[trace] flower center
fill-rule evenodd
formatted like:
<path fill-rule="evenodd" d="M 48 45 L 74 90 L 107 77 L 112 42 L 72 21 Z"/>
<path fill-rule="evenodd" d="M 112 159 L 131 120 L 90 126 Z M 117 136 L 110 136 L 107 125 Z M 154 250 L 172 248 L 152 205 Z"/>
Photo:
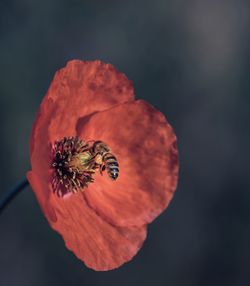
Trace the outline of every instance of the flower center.
<path fill-rule="evenodd" d="M 109 176 L 112 180 L 116 180 L 119 173 L 119 165 L 115 156 L 111 152 L 110 148 L 102 141 L 90 141 L 86 142 L 76 137 L 65 137 L 59 141 L 55 141 L 52 147 L 52 163 L 51 167 L 53 168 L 52 186 L 53 190 L 59 197 L 71 192 L 75 193 L 79 191 L 83 191 L 90 183 L 95 182 L 93 177 L 98 169 L 101 174 L 106 169 Z"/>

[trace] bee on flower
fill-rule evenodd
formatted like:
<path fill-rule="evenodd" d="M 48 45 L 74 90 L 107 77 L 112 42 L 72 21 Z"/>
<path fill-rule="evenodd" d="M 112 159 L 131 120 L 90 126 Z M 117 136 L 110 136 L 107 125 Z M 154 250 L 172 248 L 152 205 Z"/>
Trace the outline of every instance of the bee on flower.
<path fill-rule="evenodd" d="M 57 72 L 39 108 L 30 139 L 31 170 L 26 174 L 43 212 L 51 227 L 63 237 L 66 246 L 87 266 L 98 271 L 102 271 L 114 269 L 131 260 L 141 248 L 146 237 L 147 226 L 166 209 L 176 189 L 178 177 L 178 153 L 174 131 L 162 113 L 143 100 L 135 100 L 133 86 L 124 74 L 120 73 L 111 65 L 98 61 L 88 62 L 73 60 Z"/>

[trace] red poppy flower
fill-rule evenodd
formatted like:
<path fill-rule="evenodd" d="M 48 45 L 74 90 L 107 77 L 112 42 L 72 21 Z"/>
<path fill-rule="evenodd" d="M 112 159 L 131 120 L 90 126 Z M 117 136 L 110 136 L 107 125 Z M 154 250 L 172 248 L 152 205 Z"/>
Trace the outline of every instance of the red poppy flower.
<path fill-rule="evenodd" d="M 113 269 L 132 259 L 141 247 L 146 237 L 146 226 L 156 218 L 168 205 L 176 188 L 178 173 L 178 154 L 175 134 L 163 115 L 143 100 L 134 100 L 134 93 L 132 84 L 125 75 L 115 70 L 113 66 L 99 61 L 89 62 L 73 60 L 56 73 L 48 91 L 41 104 L 32 132 L 30 143 L 32 170 L 28 172 L 27 176 L 43 212 L 52 228 L 63 236 L 66 246 L 89 267 L 96 270 L 108 270 Z"/>

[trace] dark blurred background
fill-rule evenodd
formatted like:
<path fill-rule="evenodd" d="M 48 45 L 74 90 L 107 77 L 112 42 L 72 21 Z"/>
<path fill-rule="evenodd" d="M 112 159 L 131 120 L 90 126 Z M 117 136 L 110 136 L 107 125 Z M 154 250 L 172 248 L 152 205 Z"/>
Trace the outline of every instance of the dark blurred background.
<path fill-rule="evenodd" d="M 0 285 L 48 286 L 53 285 L 100 285 L 119 286 L 148 285 L 193 286 L 250 285 L 250 199 L 249 152 L 250 138 L 249 134 L 250 114 L 250 1 L 214 0 L 94 1 L 31 0 L 15 1 L 0 0 L 0 107 L 1 133 L 0 196 L 24 177 L 29 167 L 29 150 L 28 141 L 35 114 L 56 70 L 63 66 L 69 59 L 100 60 L 112 63 L 119 70 L 125 73 L 134 83 L 137 97 L 148 101 L 166 115 L 177 135 L 180 154 L 180 178 L 177 192 L 169 207 L 149 228 L 148 237 L 141 251 L 132 261 L 117 270 L 109 272 L 95 272 L 88 269 L 67 250 L 60 236 L 50 229 L 30 188 L 19 195 L 0 217 Z"/>

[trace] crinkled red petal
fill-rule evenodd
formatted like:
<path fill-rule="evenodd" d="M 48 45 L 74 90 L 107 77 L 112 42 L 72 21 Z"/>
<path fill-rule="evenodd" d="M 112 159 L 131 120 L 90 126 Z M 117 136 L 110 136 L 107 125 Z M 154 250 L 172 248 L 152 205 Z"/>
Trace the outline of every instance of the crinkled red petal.
<path fill-rule="evenodd" d="M 40 171 L 41 157 L 43 168 L 47 165 L 47 160 L 42 159 L 48 155 L 48 144 L 66 136 L 76 136 L 77 122 L 79 118 L 86 118 L 96 112 L 105 110 L 118 104 L 130 101 L 134 99 L 134 93 L 132 84 L 125 75 L 117 71 L 112 65 L 103 63 L 99 61 L 87 62 L 74 60 L 67 63 L 66 67 L 62 68 L 56 73 L 47 93 L 42 102 L 35 122 L 33 126 L 32 133 L 30 141 L 32 170 Z"/>
<path fill-rule="evenodd" d="M 85 263 L 89 267 L 95 270 L 101 271 L 110 270 L 118 267 L 128 261 L 132 259 L 135 254 L 139 251 L 146 237 L 146 226 L 134 227 L 118 227 L 110 224 L 104 220 L 92 209 L 87 204 L 83 193 L 78 193 L 62 199 L 54 195 L 49 198 L 49 202 L 50 210 L 41 205 L 52 228 L 63 236 L 67 248 L 73 251 L 75 255 Z M 30 183 L 36 194 L 40 204 L 42 203 L 41 198 L 42 194 L 46 188 L 50 188 L 49 184 L 46 185 L 44 178 L 41 178 L 32 171 L 28 173 L 28 178 Z"/>
<path fill-rule="evenodd" d="M 154 219 L 166 208 L 170 201 L 176 188 L 178 175 L 178 153 L 176 145 L 176 137 L 173 130 L 163 115 L 151 106 L 143 101 L 134 101 L 134 102 L 123 104 L 106 111 L 100 112 L 92 116 L 89 121 L 81 126 L 81 122 L 78 123 L 78 135 L 83 138 L 101 140 L 108 144 L 117 158 L 120 166 L 120 173 L 117 181 L 112 181 L 105 172 L 103 176 L 97 174 L 95 177 L 95 182 L 86 189 L 86 198 L 89 205 L 100 215 L 111 223 L 120 226 L 140 226 L 149 223 Z"/>

